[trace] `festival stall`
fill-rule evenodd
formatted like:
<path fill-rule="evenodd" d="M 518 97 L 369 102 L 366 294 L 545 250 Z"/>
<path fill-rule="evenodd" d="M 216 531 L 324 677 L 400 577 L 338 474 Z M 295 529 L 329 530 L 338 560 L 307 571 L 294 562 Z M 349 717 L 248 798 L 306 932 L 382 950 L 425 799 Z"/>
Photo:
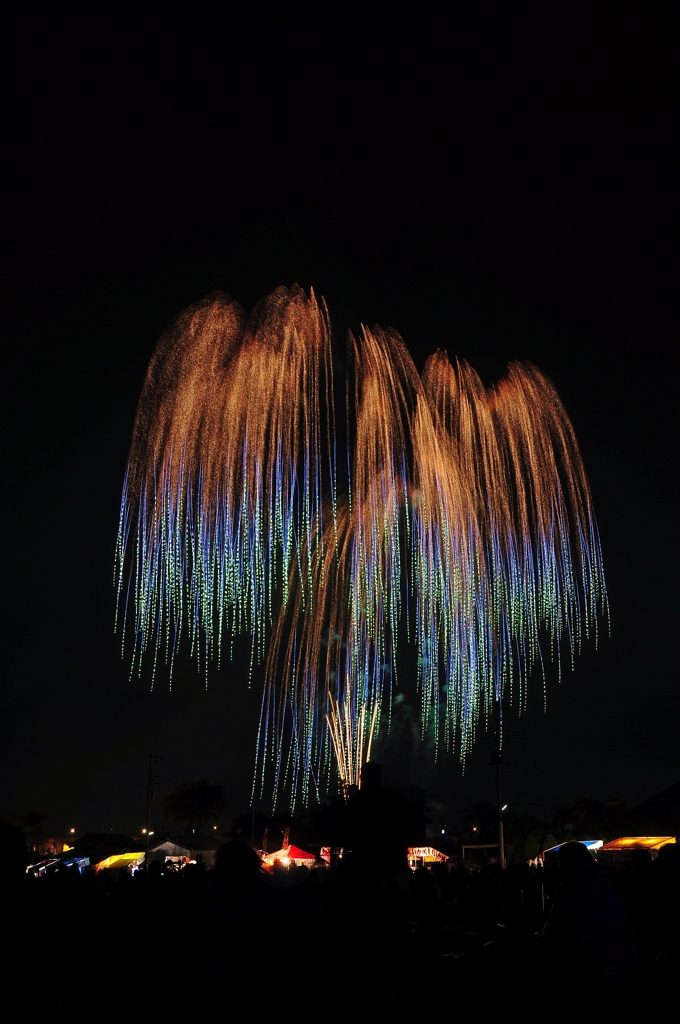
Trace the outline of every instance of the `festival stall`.
<path fill-rule="evenodd" d="M 609 851 L 635 849 L 640 849 L 657 851 L 667 845 L 676 843 L 676 837 L 670 836 L 639 836 L 637 837 L 622 837 L 607 843 L 602 846 L 603 851 Z"/>
<path fill-rule="evenodd" d="M 629 836 L 616 839 L 604 845 L 598 855 L 598 859 L 614 873 L 618 874 L 636 866 L 655 860 L 659 855 L 659 851 L 669 844 L 675 844 L 677 839 L 673 836 Z"/>
<path fill-rule="evenodd" d="M 162 864 L 169 860 L 179 866 L 196 863 L 199 854 L 205 866 L 211 868 L 214 864 L 214 858 L 216 851 L 223 845 L 224 840 L 220 838 L 197 836 L 192 836 L 173 839 L 167 839 L 152 846 L 149 851 L 151 860 L 159 860 Z"/>
<path fill-rule="evenodd" d="M 437 863 L 446 863 L 448 856 L 435 848 L 428 846 L 411 847 L 407 850 L 409 867 L 414 870 L 420 867 L 427 867 Z"/>
<path fill-rule="evenodd" d="M 129 852 L 110 856 L 96 863 L 95 868 L 97 872 L 110 869 L 118 869 L 123 868 L 127 870 L 132 870 L 140 866 L 144 860 L 144 851 L 138 851 L 136 852 Z"/>
<path fill-rule="evenodd" d="M 314 866 L 316 862 L 316 855 L 306 852 L 294 845 L 290 844 L 275 852 L 270 854 L 263 854 L 262 859 L 262 865 L 270 869 L 277 865 L 288 867 L 292 865 L 310 868 Z"/>

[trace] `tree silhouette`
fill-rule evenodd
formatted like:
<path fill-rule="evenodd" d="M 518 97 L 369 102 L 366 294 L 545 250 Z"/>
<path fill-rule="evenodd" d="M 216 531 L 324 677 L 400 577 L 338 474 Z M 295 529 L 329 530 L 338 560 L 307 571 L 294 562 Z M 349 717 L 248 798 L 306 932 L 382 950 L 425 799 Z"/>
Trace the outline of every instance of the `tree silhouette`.
<path fill-rule="evenodd" d="M 218 784 L 210 784 L 207 779 L 189 781 L 181 784 L 163 797 L 164 812 L 169 821 L 182 826 L 184 835 L 199 834 L 206 821 L 214 821 L 224 814 L 228 804 L 224 791 L 224 787 Z"/>
<path fill-rule="evenodd" d="M 9 819 L 10 823 L 14 825 L 20 829 L 24 835 L 29 851 L 36 852 L 40 850 L 43 844 L 45 837 L 46 822 L 48 821 L 48 816 L 32 809 L 22 814 L 14 815 Z"/>

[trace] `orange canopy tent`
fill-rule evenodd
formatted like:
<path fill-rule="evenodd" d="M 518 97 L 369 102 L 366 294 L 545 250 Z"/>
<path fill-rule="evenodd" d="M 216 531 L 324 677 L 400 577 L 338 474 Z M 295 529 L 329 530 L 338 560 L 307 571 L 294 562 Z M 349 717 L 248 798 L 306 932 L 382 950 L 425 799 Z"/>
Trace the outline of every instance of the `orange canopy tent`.
<path fill-rule="evenodd" d="M 675 843 L 677 838 L 670 836 L 644 836 L 640 837 L 622 837 L 605 844 L 601 847 L 604 851 L 615 850 L 640 849 L 660 850 L 664 845 Z"/>

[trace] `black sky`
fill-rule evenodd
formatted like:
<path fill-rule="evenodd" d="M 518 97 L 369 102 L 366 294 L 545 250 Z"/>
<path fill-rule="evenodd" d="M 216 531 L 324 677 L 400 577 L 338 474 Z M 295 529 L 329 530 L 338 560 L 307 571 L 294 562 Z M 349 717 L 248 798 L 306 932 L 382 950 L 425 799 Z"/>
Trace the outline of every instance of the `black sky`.
<path fill-rule="evenodd" d="M 163 754 L 163 772 L 177 781 L 203 776 L 226 785 L 234 812 L 248 805 L 258 692 L 248 693 L 237 662 L 206 689 L 188 672 L 171 693 L 128 678 L 113 631 L 113 552 L 122 482 L 135 408 L 148 359 L 162 328 L 180 310 L 216 287 L 248 306 L 279 284 L 311 285 L 328 300 L 337 339 L 361 322 L 398 328 L 419 366 L 438 345 L 468 359 L 489 384 L 513 358 L 531 359 L 554 380 L 576 428 L 594 493 L 612 607 L 612 636 L 588 652 L 562 683 L 548 679 L 548 714 L 537 704 L 508 730 L 509 799 L 540 805 L 578 793 L 639 799 L 678 781 L 676 498 L 677 190 L 672 28 L 661 8 L 601 5 L 455 5 L 444 18 L 439 5 L 316 5 L 169 3 L 162 5 L 25 5 L 3 13 L 4 127 L 5 525 L 3 607 L 3 811 L 37 808 L 52 816 L 53 827 L 138 829 L 143 809 L 143 752 Z M 491 796 L 487 746 L 479 745 L 464 779 L 451 762 L 409 769 L 448 806 Z M 417 759 L 400 747 L 389 766 L 395 781 Z"/>

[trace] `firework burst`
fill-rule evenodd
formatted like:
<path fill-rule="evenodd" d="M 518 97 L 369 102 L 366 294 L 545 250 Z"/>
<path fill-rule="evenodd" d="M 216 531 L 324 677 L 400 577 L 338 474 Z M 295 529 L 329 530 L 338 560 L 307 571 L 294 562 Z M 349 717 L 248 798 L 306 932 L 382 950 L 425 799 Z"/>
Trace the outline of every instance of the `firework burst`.
<path fill-rule="evenodd" d="M 203 671 L 240 632 L 250 634 L 253 659 L 266 659 L 255 781 L 262 792 L 269 777 L 276 801 L 284 790 L 295 800 L 317 798 L 338 771 L 344 785 L 352 784 L 385 715 L 388 727 L 392 697 L 397 685 L 397 645 L 402 631 L 416 643 L 422 730 L 464 759 L 495 701 L 508 694 L 524 708 L 530 672 L 546 655 L 572 660 L 607 608 L 600 544 L 588 485 L 572 426 L 551 382 L 529 363 L 511 363 L 505 378 L 488 390 L 471 367 L 437 350 L 419 376 L 400 336 L 377 328 L 349 336 L 347 405 L 348 493 L 336 495 L 335 428 L 330 325 L 324 304 L 296 287 L 278 289 L 257 306 L 249 321 L 232 299 L 217 292 L 184 312 L 162 336 L 151 361 L 139 404 L 121 510 L 115 572 L 124 637 L 132 635 L 131 667 L 139 672 L 145 660 L 173 662 L 184 634 Z"/>

